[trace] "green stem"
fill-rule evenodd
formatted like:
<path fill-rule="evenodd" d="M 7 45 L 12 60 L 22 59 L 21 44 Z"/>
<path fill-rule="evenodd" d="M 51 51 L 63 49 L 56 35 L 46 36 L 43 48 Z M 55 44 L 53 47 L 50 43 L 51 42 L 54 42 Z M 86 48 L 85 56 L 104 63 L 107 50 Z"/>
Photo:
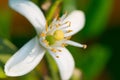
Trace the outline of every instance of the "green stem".
<path fill-rule="evenodd" d="M 47 14 L 47 18 L 46 16 L 48 23 L 53 19 L 53 18 L 57 9 L 58 11 L 60 9 L 59 6 L 62 2 L 62 0 L 56 0 L 56 1 L 50 9 Z"/>
<path fill-rule="evenodd" d="M 53 59 L 49 54 L 50 53 L 46 52 L 46 56 L 45 54 L 47 60 L 49 69 L 50 69 L 50 73 L 52 77 L 52 80 L 59 80 L 58 72 L 57 67 L 54 60 Z"/>

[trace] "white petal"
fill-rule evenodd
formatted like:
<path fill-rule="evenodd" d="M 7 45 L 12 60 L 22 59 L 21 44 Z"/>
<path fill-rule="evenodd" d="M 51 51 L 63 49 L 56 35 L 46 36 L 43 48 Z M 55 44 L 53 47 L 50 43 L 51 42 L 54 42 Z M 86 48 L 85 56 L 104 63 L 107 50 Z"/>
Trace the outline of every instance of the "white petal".
<path fill-rule="evenodd" d="M 69 80 L 72 75 L 74 68 L 74 61 L 72 56 L 69 51 L 65 48 L 60 47 L 56 49 L 62 50 L 62 52 L 58 52 L 54 53 L 51 51 L 49 51 L 52 56 L 55 60 L 59 68 L 61 77 L 62 80 Z M 58 56 L 59 56 L 59 58 L 55 57 Z"/>
<path fill-rule="evenodd" d="M 18 51 L 11 57 L 5 65 L 5 71 L 6 75 L 11 76 L 21 76 L 29 72 L 34 69 L 41 60 L 43 58 L 45 51 L 41 46 L 40 48 L 37 38 L 35 38 L 31 40 Z"/>
<path fill-rule="evenodd" d="M 68 22 L 67 21 L 71 22 L 70 28 L 69 26 L 67 29 L 64 30 L 72 30 L 72 32 L 65 34 L 65 38 L 66 36 L 70 36 L 76 33 L 81 30 L 84 26 L 85 22 L 85 17 L 83 12 L 81 11 L 76 10 L 72 12 L 67 16 L 69 17 L 65 18 L 64 22 Z"/>
<path fill-rule="evenodd" d="M 9 4 L 11 8 L 18 12 L 27 18 L 35 28 L 38 34 L 39 32 L 40 34 L 41 29 L 44 28 L 44 27 L 46 23 L 45 17 L 44 16 L 42 12 L 35 4 L 28 0 L 9 0 Z"/>
<path fill-rule="evenodd" d="M 78 43 L 70 40 L 66 40 L 68 41 L 65 41 L 65 43 L 76 47 L 84 47 L 85 45 Z"/>

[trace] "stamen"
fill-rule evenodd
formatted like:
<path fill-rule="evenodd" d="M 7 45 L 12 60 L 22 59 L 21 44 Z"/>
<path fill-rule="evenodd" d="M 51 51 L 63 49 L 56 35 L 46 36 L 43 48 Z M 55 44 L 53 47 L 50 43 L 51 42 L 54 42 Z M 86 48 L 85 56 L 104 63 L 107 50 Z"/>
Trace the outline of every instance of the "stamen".
<path fill-rule="evenodd" d="M 69 33 L 73 31 L 74 30 L 67 30 L 67 33 Z"/>
<path fill-rule="evenodd" d="M 59 14 L 57 14 L 55 18 L 56 20 L 60 20 L 57 18 L 59 18 Z"/>
<path fill-rule="evenodd" d="M 56 56 L 56 58 L 59 58 L 59 56 Z"/>
<path fill-rule="evenodd" d="M 62 50 L 58 49 L 59 52 L 62 52 Z"/>
<path fill-rule="evenodd" d="M 62 43 L 61 46 L 64 47 L 68 45 L 66 43 Z"/>
<path fill-rule="evenodd" d="M 68 24 L 69 28 L 71 26 L 71 22 L 70 21 L 66 21 L 68 22 L 65 22 L 65 24 Z"/>
<path fill-rule="evenodd" d="M 58 51 L 54 48 L 52 48 L 51 51 L 55 53 Z"/>
<path fill-rule="evenodd" d="M 61 18 L 60 18 L 62 22 L 64 19 L 65 19 L 68 13 L 66 10 L 65 12 Z"/>
<path fill-rule="evenodd" d="M 49 42 L 46 40 L 41 41 L 44 43 L 45 43 L 46 46 L 49 47 Z"/>
<path fill-rule="evenodd" d="M 48 30 L 48 23 L 46 21 L 46 33 Z"/>
<path fill-rule="evenodd" d="M 60 21 L 62 20 L 58 17 L 57 20 Z"/>
<path fill-rule="evenodd" d="M 66 37 L 63 39 L 70 40 L 72 36 L 68 36 L 70 37 Z"/>
<path fill-rule="evenodd" d="M 53 28 L 53 24 L 51 23 L 50 25 L 50 29 L 52 29 Z"/>
<path fill-rule="evenodd" d="M 86 49 L 87 47 L 88 46 L 84 44 L 83 47 L 83 49 Z"/>
<path fill-rule="evenodd" d="M 62 25 L 60 24 L 56 24 L 56 28 L 57 28 Z"/>
<path fill-rule="evenodd" d="M 41 37 L 45 37 L 47 35 L 45 33 L 41 33 L 40 35 Z"/>

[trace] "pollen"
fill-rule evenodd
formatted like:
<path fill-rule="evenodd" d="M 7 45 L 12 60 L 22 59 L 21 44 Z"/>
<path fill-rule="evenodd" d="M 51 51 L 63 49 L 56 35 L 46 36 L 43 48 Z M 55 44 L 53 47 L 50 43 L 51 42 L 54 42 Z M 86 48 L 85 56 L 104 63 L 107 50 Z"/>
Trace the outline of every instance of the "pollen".
<path fill-rule="evenodd" d="M 68 45 L 66 43 L 62 43 L 61 46 L 64 47 Z"/>
<path fill-rule="evenodd" d="M 60 40 L 64 39 L 64 32 L 61 30 L 56 30 L 54 33 L 54 38 L 59 41 Z"/>
<path fill-rule="evenodd" d="M 73 31 L 74 30 L 67 30 L 67 33 L 69 33 Z"/>
<path fill-rule="evenodd" d="M 43 40 L 43 44 L 44 42 L 47 47 L 49 46 L 49 42 L 47 40 Z"/>
<path fill-rule="evenodd" d="M 58 51 L 54 48 L 52 48 L 51 51 L 55 53 Z"/>
<path fill-rule="evenodd" d="M 60 27 L 62 25 L 60 24 L 56 24 L 56 28 Z"/>
<path fill-rule="evenodd" d="M 62 50 L 58 49 L 58 52 L 62 52 Z"/>
<path fill-rule="evenodd" d="M 83 49 L 86 49 L 87 47 L 87 45 L 83 45 Z"/>
<path fill-rule="evenodd" d="M 71 22 L 70 21 L 66 21 L 68 22 L 65 22 L 65 24 L 68 24 L 69 28 L 71 26 Z"/>
<path fill-rule="evenodd" d="M 40 35 L 41 37 L 45 37 L 47 35 L 45 33 L 41 33 Z"/>
<path fill-rule="evenodd" d="M 56 58 L 59 58 L 59 56 L 56 56 Z"/>

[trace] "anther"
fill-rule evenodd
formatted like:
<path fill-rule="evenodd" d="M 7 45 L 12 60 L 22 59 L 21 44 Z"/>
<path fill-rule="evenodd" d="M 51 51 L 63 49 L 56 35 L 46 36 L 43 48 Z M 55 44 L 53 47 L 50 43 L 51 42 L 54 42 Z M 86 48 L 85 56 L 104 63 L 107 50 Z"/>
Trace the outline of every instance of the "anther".
<path fill-rule="evenodd" d="M 50 50 L 55 53 L 57 52 L 57 50 L 53 48 Z"/>
<path fill-rule="evenodd" d="M 57 28 L 62 25 L 60 24 L 56 24 L 56 28 Z"/>
<path fill-rule="evenodd" d="M 67 33 L 69 33 L 73 31 L 74 30 L 67 30 Z"/>
<path fill-rule="evenodd" d="M 41 33 L 40 35 L 41 37 L 45 37 L 47 35 L 45 33 Z"/>
<path fill-rule="evenodd" d="M 62 20 L 58 17 L 57 20 L 60 21 Z"/>
<path fill-rule="evenodd" d="M 64 47 L 68 45 L 64 43 L 63 42 L 61 46 Z"/>
<path fill-rule="evenodd" d="M 59 52 L 62 52 L 62 50 L 58 49 Z"/>
<path fill-rule="evenodd" d="M 59 58 L 59 56 L 56 56 L 56 58 Z"/>
<path fill-rule="evenodd" d="M 83 45 L 83 49 L 86 49 L 87 47 L 87 45 Z"/>
<path fill-rule="evenodd" d="M 44 42 L 46 46 L 49 47 L 49 42 L 47 40 L 43 40 L 43 44 Z"/>
<path fill-rule="evenodd" d="M 69 28 L 71 26 L 71 22 L 70 21 L 66 21 L 68 22 L 65 22 L 65 24 L 68 24 Z"/>

